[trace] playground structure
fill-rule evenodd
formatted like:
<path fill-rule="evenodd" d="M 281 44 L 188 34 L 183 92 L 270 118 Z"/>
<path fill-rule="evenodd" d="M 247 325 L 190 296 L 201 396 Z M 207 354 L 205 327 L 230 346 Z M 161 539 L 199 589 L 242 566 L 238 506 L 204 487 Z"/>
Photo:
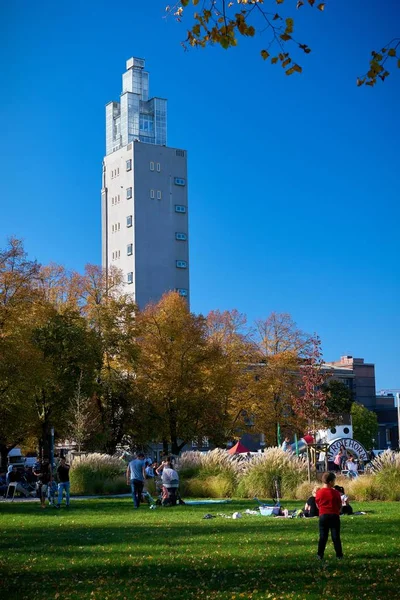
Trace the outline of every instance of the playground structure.
<path fill-rule="evenodd" d="M 308 478 L 311 482 L 311 472 L 317 473 L 330 470 L 335 457 L 341 449 L 356 458 L 360 464 L 368 461 L 368 453 L 361 443 L 353 439 L 353 430 L 350 418 L 341 423 L 326 429 L 322 429 L 317 431 L 314 436 L 308 434 L 294 443 L 289 445 L 288 450 L 299 455 L 306 453 L 308 468 Z"/>

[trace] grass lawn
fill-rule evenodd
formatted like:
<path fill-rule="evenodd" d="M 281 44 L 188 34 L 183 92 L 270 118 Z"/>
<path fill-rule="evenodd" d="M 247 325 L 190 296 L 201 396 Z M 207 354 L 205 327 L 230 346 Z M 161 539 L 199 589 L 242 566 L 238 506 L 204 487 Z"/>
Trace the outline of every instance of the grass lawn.
<path fill-rule="evenodd" d="M 37 503 L 0 503 L 0 597 L 4 600 L 88 599 L 101 600 L 119 598 L 149 600 L 232 599 L 319 599 L 324 600 L 393 599 L 399 597 L 400 575 L 399 545 L 400 503 L 376 503 L 354 504 L 354 508 L 370 511 L 366 516 L 342 517 L 342 538 L 345 558 L 342 562 L 335 559 L 331 542 L 327 545 L 326 558 L 323 565 L 315 560 L 318 531 L 318 519 L 280 519 L 247 515 L 238 520 L 218 518 L 203 520 L 204 514 L 231 513 L 254 507 L 254 502 L 242 501 L 224 505 L 148 509 L 146 505 L 135 511 L 130 499 L 74 500 L 70 508 L 41 510 Z M 288 502 L 284 507 L 293 508 L 299 504 Z"/>

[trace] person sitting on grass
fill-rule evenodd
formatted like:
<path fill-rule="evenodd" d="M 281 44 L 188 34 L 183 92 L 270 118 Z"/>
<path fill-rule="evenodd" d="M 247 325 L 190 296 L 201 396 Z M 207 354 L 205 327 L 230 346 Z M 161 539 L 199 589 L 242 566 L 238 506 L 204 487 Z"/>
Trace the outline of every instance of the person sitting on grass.
<path fill-rule="evenodd" d="M 321 561 L 323 558 L 326 545 L 330 531 L 337 558 L 342 560 L 343 556 L 342 546 L 340 536 L 340 513 L 342 506 L 341 494 L 334 488 L 336 478 L 334 472 L 329 472 L 322 475 L 323 487 L 316 492 L 316 504 L 319 510 L 319 539 L 317 557 Z"/>
<path fill-rule="evenodd" d="M 305 505 L 303 513 L 305 517 L 310 517 L 308 518 L 320 516 L 319 515 L 319 511 L 315 499 L 317 491 L 320 489 L 320 486 L 315 486 L 312 491 L 312 494 L 308 499 Z"/>

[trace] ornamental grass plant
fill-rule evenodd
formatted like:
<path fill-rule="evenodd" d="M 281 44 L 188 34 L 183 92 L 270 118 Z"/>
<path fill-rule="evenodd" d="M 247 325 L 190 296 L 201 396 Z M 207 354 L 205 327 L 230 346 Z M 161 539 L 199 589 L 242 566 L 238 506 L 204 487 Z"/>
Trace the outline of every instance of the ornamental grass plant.
<path fill-rule="evenodd" d="M 279 448 L 273 447 L 265 450 L 264 453 L 253 456 L 251 461 L 243 464 L 243 473 L 237 490 L 240 497 L 252 497 L 256 496 L 272 498 L 276 496 L 276 482 L 278 482 L 279 490 L 281 497 L 295 498 L 297 487 L 307 479 L 307 464 L 305 458 L 299 457 L 291 453 L 285 452 Z"/>
<path fill-rule="evenodd" d="M 120 459 L 104 454 L 94 453 L 76 457 L 72 463 L 70 472 L 71 488 L 71 492 L 78 495 L 111 494 L 122 493 L 127 491 L 126 481 L 123 475 L 125 468 L 125 463 Z"/>
<path fill-rule="evenodd" d="M 394 452 L 390 450 L 387 450 L 372 461 L 372 465 L 371 469 L 373 474 L 378 491 L 378 498 L 383 500 L 396 501 L 400 500 L 400 452 Z"/>

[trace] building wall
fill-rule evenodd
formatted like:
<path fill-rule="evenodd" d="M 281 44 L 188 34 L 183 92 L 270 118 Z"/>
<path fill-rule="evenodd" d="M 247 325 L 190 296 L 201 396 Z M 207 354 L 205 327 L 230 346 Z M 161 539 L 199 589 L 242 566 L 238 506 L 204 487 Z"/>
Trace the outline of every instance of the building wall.
<path fill-rule="evenodd" d="M 178 289 L 189 299 L 188 205 L 187 182 L 187 165 L 186 152 L 161 146 L 134 142 L 134 169 L 135 239 L 136 243 L 135 251 L 136 300 L 140 307 L 151 301 L 157 301 L 166 291 Z M 186 240 L 176 240 L 176 233 L 186 234 Z M 185 207 L 185 212 L 176 212 L 176 206 Z M 176 185 L 177 180 L 185 185 Z"/>
<path fill-rule="evenodd" d="M 143 307 L 150 301 L 157 302 L 165 292 L 176 289 L 189 300 L 188 202 L 187 191 L 187 154 L 182 150 L 138 142 L 134 142 L 119 150 L 105 157 L 103 166 L 102 214 L 103 222 L 103 267 L 107 269 L 112 265 L 122 270 L 127 292 L 131 294 L 139 306 Z M 176 233 L 186 234 L 186 240 L 176 240 Z M 187 268 L 179 268 L 176 261 L 184 261 Z M 185 212 L 176 212 L 176 205 L 185 207 Z M 185 185 L 175 185 L 176 177 L 179 181 Z M 131 274 L 131 283 L 128 282 L 128 274 Z M 127 219 L 131 218 L 131 226 Z"/>

